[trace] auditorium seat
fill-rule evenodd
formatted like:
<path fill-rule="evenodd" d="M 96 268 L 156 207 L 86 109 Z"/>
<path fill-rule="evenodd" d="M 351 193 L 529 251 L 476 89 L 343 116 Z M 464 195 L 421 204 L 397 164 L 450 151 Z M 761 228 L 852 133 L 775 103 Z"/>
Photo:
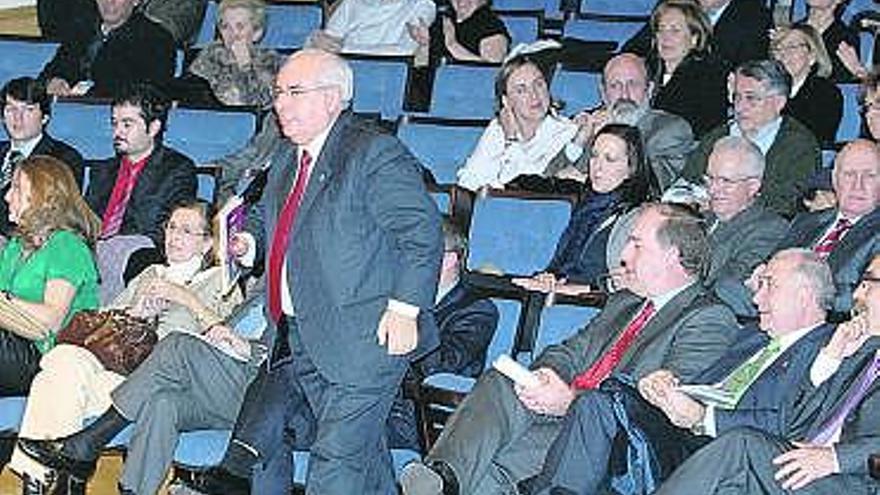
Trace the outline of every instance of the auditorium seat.
<path fill-rule="evenodd" d="M 104 159 L 114 156 L 111 117 L 111 108 L 109 102 L 98 102 L 80 99 L 59 99 L 53 104 L 51 117 L 48 126 L 48 131 L 52 136 L 69 144 L 78 150 L 86 160 Z"/>
<path fill-rule="evenodd" d="M 462 120 L 426 117 L 415 117 L 407 116 L 398 121 L 397 136 L 419 160 L 422 165 L 431 171 L 438 184 L 453 184 L 457 181 L 456 172 L 466 161 L 474 149 L 489 121 L 485 120 Z"/>
<path fill-rule="evenodd" d="M 603 20 L 592 18 L 574 18 L 566 21 L 563 27 L 563 36 L 589 42 L 613 42 L 618 47 L 628 40 L 641 29 L 644 27 L 645 21 L 615 21 Z M 622 4 L 626 2 L 618 2 Z"/>
<path fill-rule="evenodd" d="M 430 106 L 430 116 L 453 119 L 491 119 L 495 113 L 495 106 L 494 83 L 499 66 L 487 64 L 456 63 L 446 62 L 437 67 L 433 87 Z"/>
<path fill-rule="evenodd" d="M 354 80 L 354 95 L 352 105 L 354 112 L 379 114 L 382 119 L 390 121 L 396 120 L 403 112 L 403 105 L 411 60 L 407 57 L 374 56 L 360 55 L 345 55 L 353 70 Z"/>
<path fill-rule="evenodd" d="M 0 41 L 0 84 L 4 84 L 9 80 L 17 77 L 28 76 L 36 77 L 42 70 L 46 63 L 53 58 L 59 46 L 59 43 L 42 41 L 31 39 L 7 36 L 1 36 Z"/>
<path fill-rule="evenodd" d="M 175 107 L 169 113 L 165 138 L 165 143 L 183 153 L 198 163 L 206 163 L 244 147 L 253 134 L 256 126 L 256 117 L 251 111 L 226 109 L 222 110 Z"/>
<path fill-rule="evenodd" d="M 319 29 L 323 26 L 323 9 L 320 3 L 279 3 L 266 5 L 266 20 L 265 33 L 259 44 L 265 47 L 281 50 L 289 50 L 303 47 L 308 37 L 314 30 Z"/>
<path fill-rule="evenodd" d="M 564 114 L 572 116 L 583 110 L 591 110 L 600 106 L 602 102 L 601 97 L 601 74 L 593 72 L 558 69 L 554 74 L 550 89 L 551 97 L 563 104 L 562 110 Z"/>

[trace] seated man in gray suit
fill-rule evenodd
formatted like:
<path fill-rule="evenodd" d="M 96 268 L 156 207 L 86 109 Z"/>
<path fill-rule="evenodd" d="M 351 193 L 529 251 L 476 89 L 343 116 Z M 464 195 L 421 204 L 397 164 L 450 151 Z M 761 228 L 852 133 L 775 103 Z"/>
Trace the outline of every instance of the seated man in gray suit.
<path fill-rule="evenodd" d="M 782 248 L 795 246 L 813 249 L 826 259 L 833 273 L 837 292 L 833 308 L 835 319 L 850 311 L 852 304 L 852 294 L 862 274 L 872 257 L 880 252 L 880 151 L 876 144 L 866 140 L 857 140 L 846 145 L 836 157 L 831 181 L 837 200 L 837 208 L 799 215 L 792 223 L 780 246 Z"/>
<path fill-rule="evenodd" d="M 763 262 L 775 251 L 787 228 L 787 223 L 782 217 L 766 208 L 757 198 L 762 185 L 765 163 L 764 157 L 756 146 L 743 137 L 726 136 L 716 142 L 710 155 L 705 180 L 709 193 L 710 260 L 705 282 L 738 316 L 755 316 L 750 294 L 744 283 L 756 266 Z"/>
<path fill-rule="evenodd" d="M 809 250 L 795 249 L 778 253 L 767 264 L 756 270 L 758 288 L 754 298 L 760 309 L 760 333 L 748 328 L 729 351 L 695 380 L 680 379 L 675 372 L 663 368 L 638 381 L 638 393 L 633 387 L 621 385 L 615 389 L 592 391 L 581 395 L 575 403 L 547 457 L 541 474 L 521 484 L 521 494 L 593 494 L 610 484 L 613 489 L 618 481 L 611 468 L 616 460 L 614 447 L 620 435 L 629 439 L 631 451 L 640 445 L 647 453 L 642 460 L 653 467 L 651 477 L 632 468 L 627 473 L 640 487 L 626 493 L 650 493 L 653 479 L 663 479 L 680 463 L 719 433 L 744 425 L 784 435 L 787 419 L 796 409 L 802 397 L 798 385 L 833 328 L 823 322 L 833 293 L 833 286 L 827 265 Z M 705 384 L 702 394 L 680 388 L 680 382 Z"/>
<path fill-rule="evenodd" d="M 809 373 L 802 377 L 807 388 L 821 384 L 794 422 L 803 422 L 795 434 L 781 435 L 748 428 L 733 429 L 716 439 L 678 468 L 656 493 L 660 495 L 763 494 L 822 494 L 840 493 L 853 494 L 877 493 L 878 481 L 869 478 L 869 456 L 880 452 L 880 382 L 876 379 L 880 370 L 880 268 L 880 258 L 874 257 L 854 295 L 855 304 L 860 310 L 858 316 L 838 327 L 828 344 L 820 351 Z"/>
<path fill-rule="evenodd" d="M 702 221 L 680 206 L 650 204 L 642 207 L 622 254 L 627 289 L 613 294 L 602 311 L 577 335 L 544 351 L 533 364 L 531 374 L 537 381 L 536 385 L 516 386 L 506 377 L 495 371 L 486 372 L 447 423 L 442 434 L 422 463 L 409 464 L 400 477 L 405 495 L 444 494 L 455 493 L 471 495 L 514 492 L 516 482 L 536 474 L 572 403 L 580 393 L 597 387 L 614 371 L 641 377 L 663 367 L 690 379 L 719 357 L 733 341 L 736 325 L 729 310 L 706 295 L 699 278 L 708 247 Z"/>
<path fill-rule="evenodd" d="M 580 129 L 571 143 L 551 161 L 545 175 L 553 175 L 572 166 L 581 173 L 586 173 L 590 154 L 589 146 L 596 132 L 608 123 L 624 123 L 637 127 L 641 133 L 645 144 L 645 154 L 663 191 L 681 174 L 687 155 L 693 144 L 693 135 L 689 123 L 679 116 L 660 110 L 650 108 L 650 101 L 655 85 L 650 81 L 644 60 L 639 56 L 629 53 L 623 53 L 614 57 L 607 62 L 602 73 L 601 92 L 603 104 L 600 108 L 590 111 L 583 111 L 574 118 L 580 125 Z"/>
<path fill-rule="evenodd" d="M 682 177 L 697 184 L 705 172 L 712 147 L 717 140 L 725 136 L 742 136 L 755 143 L 766 157 L 766 167 L 761 194 L 763 201 L 774 211 L 789 218 L 794 216 L 800 208 L 801 189 L 805 182 L 821 166 L 820 149 L 815 136 L 803 125 L 791 117 L 782 115 L 791 89 L 791 77 L 779 62 L 766 60 L 746 62 L 738 66 L 730 80 L 730 98 L 733 103 L 733 119 L 729 122 L 719 126 L 702 136 L 700 144 L 689 156 Z"/>

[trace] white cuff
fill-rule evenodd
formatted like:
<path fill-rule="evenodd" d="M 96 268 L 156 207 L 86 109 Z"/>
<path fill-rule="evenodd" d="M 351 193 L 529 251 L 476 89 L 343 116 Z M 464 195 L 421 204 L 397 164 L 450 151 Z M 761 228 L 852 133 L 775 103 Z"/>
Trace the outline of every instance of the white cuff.
<path fill-rule="evenodd" d="M 829 357 L 823 348 L 816 356 L 810 369 L 810 379 L 813 386 L 818 387 L 833 375 L 837 370 L 841 364 L 842 360 L 830 356 Z"/>
<path fill-rule="evenodd" d="M 706 405 L 704 415 L 701 421 L 702 421 L 703 426 L 705 434 L 713 438 L 717 437 L 717 427 L 715 419 L 715 406 L 710 404 L 711 405 Z"/>
<path fill-rule="evenodd" d="M 397 313 L 414 319 L 418 317 L 420 311 L 419 307 L 405 302 L 394 299 L 389 299 L 387 306 L 387 309 Z"/>

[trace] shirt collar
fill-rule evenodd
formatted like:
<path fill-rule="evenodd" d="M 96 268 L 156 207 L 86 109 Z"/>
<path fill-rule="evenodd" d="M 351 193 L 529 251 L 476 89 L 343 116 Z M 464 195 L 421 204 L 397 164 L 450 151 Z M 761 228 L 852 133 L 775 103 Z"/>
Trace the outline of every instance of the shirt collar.
<path fill-rule="evenodd" d="M 654 306 L 655 314 L 665 305 L 680 293 L 689 287 L 694 283 L 691 282 L 670 290 L 665 293 L 656 296 L 650 297 L 650 299 Z"/>
<path fill-rule="evenodd" d="M 766 155 L 773 144 L 775 140 L 782 123 L 782 117 L 780 116 L 758 129 L 753 138 L 745 136 L 735 119 L 730 127 L 729 135 L 733 136 L 746 137 L 761 150 L 762 154 Z"/>
<path fill-rule="evenodd" d="M 710 22 L 713 27 L 717 24 L 720 18 L 732 2 L 727 2 L 722 6 L 712 11 L 707 11 L 706 14 Z"/>
<path fill-rule="evenodd" d="M 122 156 L 121 165 L 126 168 L 133 172 L 140 172 L 145 166 L 149 159 L 153 155 L 149 154 L 137 161 L 132 161 L 129 156 L 125 155 Z"/>
<path fill-rule="evenodd" d="M 300 149 L 297 158 L 300 159 L 302 151 L 307 151 L 312 158 L 312 165 L 314 165 L 334 124 L 332 122 L 327 128 L 320 132 L 317 136 L 307 143 L 299 147 Z"/>
<path fill-rule="evenodd" d="M 11 141 L 10 144 L 10 151 L 19 151 L 22 155 L 26 157 L 30 156 L 37 145 L 42 138 L 44 134 L 40 133 L 38 135 L 30 139 L 16 143 Z"/>
<path fill-rule="evenodd" d="M 780 351 L 783 352 L 793 345 L 803 337 L 822 324 L 822 321 L 814 324 L 792 331 L 778 337 L 780 345 Z"/>

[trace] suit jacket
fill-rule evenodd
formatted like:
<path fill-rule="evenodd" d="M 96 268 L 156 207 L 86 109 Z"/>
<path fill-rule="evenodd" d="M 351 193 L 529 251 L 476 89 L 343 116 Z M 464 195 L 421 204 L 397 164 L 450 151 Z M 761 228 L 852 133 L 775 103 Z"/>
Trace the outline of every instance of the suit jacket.
<path fill-rule="evenodd" d="M 870 261 L 880 250 L 880 209 L 876 209 L 872 212 L 862 217 L 839 242 L 826 260 L 831 269 L 836 287 L 836 294 L 833 311 L 847 313 L 852 308 L 852 295 L 861 278 L 862 273 Z M 836 208 L 822 211 L 802 214 L 795 218 L 780 245 L 780 249 L 795 247 L 812 248 L 830 227 L 835 220 L 838 212 Z"/>
<path fill-rule="evenodd" d="M 720 433 L 739 426 L 750 426 L 776 434 L 785 435 L 793 417 L 798 414 L 797 410 L 809 390 L 801 386 L 804 376 L 808 376 L 810 368 L 821 347 L 827 342 L 834 330 L 834 326 L 822 324 L 805 335 L 785 351 L 766 369 L 751 384 L 740 399 L 735 408 L 730 410 L 715 409 L 716 430 Z M 699 383 L 710 384 L 720 382 L 740 365 L 766 345 L 768 338 L 766 334 L 754 328 L 747 328 L 731 349 L 695 381 Z"/>
<path fill-rule="evenodd" d="M 653 68 L 653 77 L 656 89 L 652 101 L 652 108 L 666 111 L 684 118 L 691 126 L 696 137 L 702 136 L 723 122 L 727 116 L 726 69 L 722 60 L 710 53 L 691 53 L 679 64 L 666 84 L 662 84 L 662 61 L 652 54 L 653 62 L 649 62 Z"/>
<path fill-rule="evenodd" d="M 789 99 L 784 112 L 805 125 L 816 137 L 823 146 L 829 146 L 834 144 L 837 130 L 842 118 L 843 106 L 843 99 L 840 89 L 828 78 L 820 77 L 813 71 L 807 78 L 795 96 Z"/>
<path fill-rule="evenodd" d="M 65 41 L 59 48 L 52 60 L 46 65 L 40 75 L 40 79 L 47 81 L 55 77 L 63 79 L 72 86 L 79 81 L 92 80 L 94 84 L 87 94 L 91 96 L 112 97 L 116 91 L 127 83 L 139 81 L 150 81 L 160 86 L 167 84 L 173 78 L 175 63 L 175 46 L 171 35 L 163 28 L 136 11 L 124 24 L 103 37 L 96 23 L 92 31 L 78 39 Z M 89 56 L 90 46 L 92 51 L 97 50 L 91 61 Z"/>
<path fill-rule="evenodd" d="M 784 236 L 787 229 L 787 221 L 757 202 L 752 205 L 726 222 L 719 222 L 709 236 L 711 251 L 709 267 L 705 282 L 707 286 L 712 288 L 718 297 L 733 309 L 734 313 L 741 316 L 756 316 L 751 297 L 751 292 L 745 287 L 744 282 L 756 266 L 764 261 L 774 252 Z"/>
<path fill-rule="evenodd" d="M 421 332 L 417 350 L 404 357 L 388 355 L 386 347 L 376 344 L 376 329 L 390 298 L 403 301 L 427 311 L 433 306 L 443 245 L 437 208 L 424 187 L 420 165 L 397 139 L 345 111 L 335 122 L 315 163 L 292 229 L 286 258 L 288 281 L 299 330 L 294 333 L 319 370 L 331 381 L 360 384 L 367 383 L 384 370 L 405 366 L 407 358 L 415 360 L 439 343 L 438 336 Z M 293 181 L 295 149 L 285 144 L 274 156 L 266 188 L 265 201 L 267 239 L 271 239 L 279 213 Z"/>
<path fill-rule="evenodd" d="M 477 377 L 484 369 L 487 349 L 496 329 L 499 318 L 498 309 L 491 300 L 476 295 L 462 281 L 454 287 L 429 311 L 424 312 L 424 317 L 420 323 L 420 332 L 436 332 L 439 336 L 440 344 L 437 348 L 412 364 L 419 378 L 438 373 L 453 373 L 473 377 Z M 427 325 L 434 325 L 436 330 L 427 328 Z"/>
<path fill-rule="evenodd" d="M 170 215 L 172 207 L 177 203 L 195 198 L 197 183 L 195 166 L 191 159 L 170 148 L 157 144 L 149 158 L 131 194 L 119 233 L 123 235 L 136 234 L 149 236 L 157 245 L 161 246 L 164 238 L 163 225 Z M 85 196 L 86 201 L 99 217 L 103 216 L 116 182 L 122 157 L 116 157 L 95 162 L 91 166 L 89 186 Z"/>
<path fill-rule="evenodd" d="M 83 158 L 77 150 L 63 142 L 55 139 L 44 132 L 42 137 L 33 150 L 30 156 L 43 155 L 51 156 L 60 160 L 67 164 L 73 174 L 78 187 L 82 188 L 83 177 L 84 173 Z M 0 204 L 0 233 L 7 235 L 11 232 L 11 226 L 8 220 L 8 204 L 3 200 Z M 2 163 L 10 149 L 11 143 L 8 141 L 0 142 L 0 163 Z M 8 189 L 8 184 L 0 189 L 0 194 L 4 195 Z"/>
<path fill-rule="evenodd" d="M 616 367 L 615 372 L 627 374 L 637 380 L 646 374 L 662 368 L 671 370 L 684 380 L 693 379 L 711 363 L 718 359 L 733 342 L 738 329 L 731 311 L 706 293 L 698 281 L 680 292 L 654 315 L 642 330 Z M 535 361 L 532 368 L 549 367 L 568 383 L 595 362 L 615 343 L 626 326 L 641 308 L 644 299 L 628 291 L 622 291 L 611 295 L 602 311 L 574 336 L 557 345 L 548 347 Z"/>
<path fill-rule="evenodd" d="M 781 125 L 774 141 L 765 156 L 766 164 L 761 192 L 762 201 L 773 211 L 785 217 L 790 218 L 803 209 L 800 201 L 806 182 L 821 166 L 821 154 L 819 145 L 814 135 L 802 124 L 790 117 L 783 116 Z M 689 156 L 682 176 L 693 182 L 701 181 L 707 167 L 708 158 L 716 141 L 730 134 L 729 124 L 722 124 L 703 136 L 700 144 Z"/>

